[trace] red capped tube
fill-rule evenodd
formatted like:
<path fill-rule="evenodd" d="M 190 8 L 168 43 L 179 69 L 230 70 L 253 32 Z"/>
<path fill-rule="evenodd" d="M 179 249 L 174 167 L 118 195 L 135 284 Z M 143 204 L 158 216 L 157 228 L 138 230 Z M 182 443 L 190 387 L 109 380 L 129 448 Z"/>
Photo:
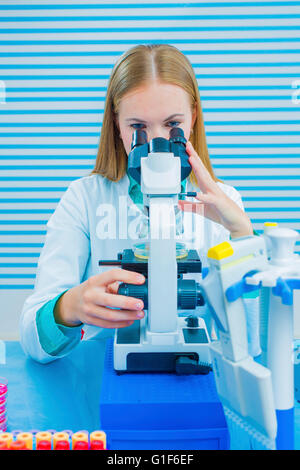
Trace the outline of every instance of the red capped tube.
<path fill-rule="evenodd" d="M 47 440 L 39 440 L 39 441 L 36 446 L 36 450 L 51 450 L 51 441 Z"/>
<path fill-rule="evenodd" d="M 74 445 L 73 450 L 89 450 L 89 447 L 88 442 L 84 441 L 77 441 Z"/>
<path fill-rule="evenodd" d="M 20 440 L 16 440 L 11 443 L 9 447 L 9 450 L 27 450 L 27 446 L 25 442 Z"/>
<path fill-rule="evenodd" d="M 70 450 L 70 445 L 69 441 L 65 440 L 59 440 L 61 441 L 57 441 L 56 445 L 55 450 Z"/>
<path fill-rule="evenodd" d="M 91 440 L 90 449 L 93 450 L 105 450 L 104 442 L 99 440 L 93 440 L 92 442 Z"/>

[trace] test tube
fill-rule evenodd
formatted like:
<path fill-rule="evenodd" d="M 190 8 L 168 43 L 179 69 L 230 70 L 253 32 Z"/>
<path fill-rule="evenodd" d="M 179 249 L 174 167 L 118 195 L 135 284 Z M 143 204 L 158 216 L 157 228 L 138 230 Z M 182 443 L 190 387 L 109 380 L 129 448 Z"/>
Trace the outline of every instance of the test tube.
<path fill-rule="evenodd" d="M 28 432 L 22 432 L 17 435 L 17 441 L 21 441 L 25 442 L 26 446 L 28 450 L 32 450 L 33 446 L 33 437 L 32 433 Z"/>
<path fill-rule="evenodd" d="M 35 437 L 36 441 L 36 447 L 38 447 L 39 443 L 42 441 L 46 441 L 50 443 L 50 448 L 51 450 L 52 440 L 52 435 L 50 432 L 46 431 L 41 431 L 37 433 Z"/>
<path fill-rule="evenodd" d="M 65 432 L 56 432 L 53 436 L 53 449 L 56 450 L 57 443 L 61 441 L 69 441 L 69 435 Z"/>
<path fill-rule="evenodd" d="M 81 431 L 74 433 L 72 436 L 72 448 L 74 449 L 76 443 L 80 441 L 81 442 L 87 442 L 88 444 L 88 436 L 86 432 L 82 432 Z"/>
<path fill-rule="evenodd" d="M 106 433 L 102 431 L 93 431 L 90 435 L 90 440 L 91 446 L 94 441 L 101 441 L 103 444 L 103 449 L 106 449 Z"/>

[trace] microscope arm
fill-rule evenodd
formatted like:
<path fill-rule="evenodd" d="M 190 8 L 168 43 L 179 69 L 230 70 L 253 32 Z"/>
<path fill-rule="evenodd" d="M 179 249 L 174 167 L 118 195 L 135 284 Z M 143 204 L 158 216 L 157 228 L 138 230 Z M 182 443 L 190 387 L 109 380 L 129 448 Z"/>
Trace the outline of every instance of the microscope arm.
<path fill-rule="evenodd" d="M 175 218 L 174 201 L 173 197 L 149 197 L 149 249 L 148 272 L 148 325 L 149 333 L 167 333 L 177 331 L 177 273 L 176 250 L 176 225 Z"/>

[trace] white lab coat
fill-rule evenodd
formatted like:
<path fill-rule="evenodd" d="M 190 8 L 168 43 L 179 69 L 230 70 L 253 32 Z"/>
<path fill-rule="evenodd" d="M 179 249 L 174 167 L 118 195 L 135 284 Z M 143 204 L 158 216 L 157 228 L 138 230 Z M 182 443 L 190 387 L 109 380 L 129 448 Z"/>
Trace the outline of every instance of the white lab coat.
<path fill-rule="evenodd" d="M 77 285 L 92 276 L 112 267 L 99 267 L 98 260 L 117 259 L 118 253 L 140 241 L 138 237 L 139 230 L 137 220 L 141 221 L 145 217 L 128 195 L 129 181 L 127 174 L 118 182 L 112 182 L 99 175 L 90 175 L 73 181 L 64 194 L 47 224 L 47 233 L 38 263 L 34 290 L 25 301 L 21 315 L 20 324 L 21 343 L 26 354 L 40 362 L 50 362 L 58 357 L 46 353 L 41 346 L 36 326 L 36 313 L 45 303 L 64 291 Z M 204 266 L 208 248 L 229 239 L 229 232 L 224 227 L 205 218 L 200 215 L 184 212 L 184 239 L 188 248 L 197 248 Z M 91 325 L 83 325 L 85 339 L 97 336 L 101 338 L 113 334 L 114 330 L 98 328 Z M 240 195 L 236 189 L 222 183 L 218 183 L 224 192 L 243 209 L 243 205 Z M 186 191 L 192 191 L 196 189 L 188 180 Z M 195 278 L 195 274 L 190 276 Z"/>

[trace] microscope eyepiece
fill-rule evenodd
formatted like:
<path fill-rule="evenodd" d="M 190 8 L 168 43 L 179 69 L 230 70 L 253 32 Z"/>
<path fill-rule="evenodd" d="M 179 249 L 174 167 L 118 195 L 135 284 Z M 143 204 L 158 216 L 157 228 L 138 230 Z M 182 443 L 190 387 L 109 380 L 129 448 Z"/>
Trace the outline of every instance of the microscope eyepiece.
<path fill-rule="evenodd" d="M 142 129 L 139 129 L 135 130 L 132 136 L 131 150 L 135 148 L 137 146 L 143 145 L 148 142 L 147 132 Z"/>
<path fill-rule="evenodd" d="M 181 143 L 185 145 L 187 141 L 184 136 L 184 133 L 182 129 L 178 127 L 176 127 L 171 129 L 170 134 L 169 141 L 175 143 Z"/>
<path fill-rule="evenodd" d="M 169 135 L 169 139 L 161 137 L 152 138 L 148 143 L 148 137 L 146 131 L 143 129 L 137 129 L 133 132 L 130 152 L 128 156 L 128 174 L 139 184 L 141 184 L 141 159 L 148 157 L 149 154 L 158 153 L 172 153 L 181 160 L 181 182 L 191 173 L 191 166 L 188 160 L 188 155 L 186 152 L 186 144 L 187 140 L 185 139 L 183 130 L 177 127 L 171 129 Z"/>

